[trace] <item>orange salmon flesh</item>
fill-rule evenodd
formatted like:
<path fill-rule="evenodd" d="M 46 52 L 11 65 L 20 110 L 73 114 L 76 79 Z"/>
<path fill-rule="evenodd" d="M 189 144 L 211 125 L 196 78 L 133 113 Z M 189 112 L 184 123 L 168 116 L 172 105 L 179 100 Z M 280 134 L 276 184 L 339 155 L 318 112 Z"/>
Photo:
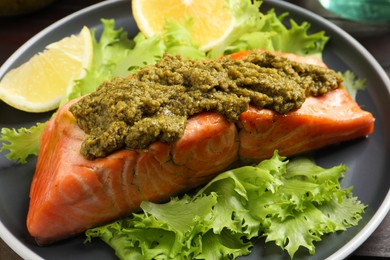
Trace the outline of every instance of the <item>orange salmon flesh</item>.
<path fill-rule="evenodd" d="M 239 161 L 253 162 L 271 157 L 276 148 L 282 156 L 291 156 L 345 141 L 367 136 L 374 131 L 374 119 L 371 113 L 362 110 L 342 87 L 319 97 L 308 97 L 300 109 L 281 115 L 270 110 L 251 107 L 240 115 L 239 121 L 235 123 L 230 122 L 220 114 L 209 112 L 204 112 L 190 118 L 182 138 L 171 144 L 155 142 L 146 149 L 138 150 L 123 149 L 115 152 L 108 156 L 91 161 L 85 159 L 79 152 L 81 144 L 86 135 L 78 126 L 75 118 L 69 110 L 70 105 L 77 101 L 73 100 L 61 108 L 55 117 L 48 122 L 41 138 L 41 146 L 30 192 L 30 202 L 27 220 L 27 227 L 32 237 L 41 245 L 52 243 L 61 239 L 76 235 L 88 229 L 114 220 L 138 210 L 142 201 L 162 202 L 174 196 L 204 184 L 220 173 Z M 319 59 L 300 57 L 292 54 L 280 54 L 296 61 L 325 66 Z M 231 55 L 236 59 L 245 58 L 246 52 Z"/>

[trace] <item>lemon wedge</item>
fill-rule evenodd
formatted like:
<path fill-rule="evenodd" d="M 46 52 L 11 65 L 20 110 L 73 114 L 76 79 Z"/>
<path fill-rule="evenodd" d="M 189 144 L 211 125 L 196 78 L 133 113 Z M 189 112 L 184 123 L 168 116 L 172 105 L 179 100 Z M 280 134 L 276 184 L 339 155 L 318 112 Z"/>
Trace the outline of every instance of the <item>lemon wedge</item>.
<path fill-rule="evenodd" d="M 75 80 L 82 78 L 86 74 L 85 69 L 90 67 L 92 62 L 93 50 L 91 33 L 87 27 L 84 27 L 78 35 L 72 35 L 52 44 L 48 45 L 44 51 L 35 55 L 28 61 L 19 67 L 9 71 L 0 82 L 0 99 L 11 106 L 18 109 L 29 112 L 46 112 L 57 108 L 68 87 L 73 84 Z"/>
<path fill-rule="evenodd" d="M 215 0 L 211 1 L 197 0 L 168 0 L 164 1 L 158 0 L 132 0 L 132 10 L 134 18 L 139 28 L 147 37 L 162 34 L 164 29 L 165 21 L 168 18 L 173 18 L 181 22 L 188 18 L 193 18 L 195 23 L 192 32 L 192 37 L 194 41 L 200 45 L 202 50 L 208 50 L 222 41 L 227 37 L 233 28 L 234 18 L 226 0 Z"/>

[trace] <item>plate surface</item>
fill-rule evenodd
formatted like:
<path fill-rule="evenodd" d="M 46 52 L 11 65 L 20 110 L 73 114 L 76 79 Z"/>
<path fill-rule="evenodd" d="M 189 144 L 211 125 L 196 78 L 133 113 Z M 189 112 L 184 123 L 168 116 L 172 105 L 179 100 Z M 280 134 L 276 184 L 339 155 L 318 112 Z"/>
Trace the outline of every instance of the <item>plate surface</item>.
<path fill-rule="evenodd" d="M 362 139 L 323 149 L 312 153 L 317 163 L 324 167 L 329 167 L 342 163 L 350 168 L 342 182 L 343 187 L 353 186 L 353 194 L 368 206 L 359 225 L 346 231 L 323 237 L 321 242 L 316 243 L 316 253 L 313 257 L 305 250 L 299 250 L 294 259 L 324 259 L 328 257 L 335 259 L 345 258 L 355 250 L 370 236 L 386 215 L 390 207 L 390 180 L 388 176 L 390 147 L 390 119 L 387 113 L 390 109 L 390 82 L 386 74 L 373 57 L 356 41 L 346 33 L 326 20 L 303 9 L 282 1 L 266 1 L 262 6 L 263 12 L 274 7 L 278 14 L 287 11 L 296 22 L 308 21 L 311 25 L 311 32 L 324 30 L 330 38 L 324 53 L 324 61 L 332 68 L 338 71 L 352 70 L 358 77 L 367 79 L 367 89 L 358 93 L 357 101 L 364 109 L 372 112 L 376 119 L 375 132 L 366 139 Z M 0 237 L 24 259 L 92 259 L 97 260 L 116 259 L 112 250 L 98 239 L 86 245 L 82 236 L 64 241 L 48 247 L 37 247 L 28 233 L 25 224 L 29 200 L 28 196 L 31 179 L 35 169 L 35 159 L 22 166 L 13 164 L 6 159 L 4 151 L 0 156 Z M 38 34 L 25 44 L 8 59 L 0 69 L 0 78 L 9 70 L 25 62 L 34 54 L 44 49 L 46 45 L 71 34 L 78 33 L 83 25 L 96 29 L 98 33 L 102 31 L 101 18 L 114 18 L 118 27 L 124 27 L 129 33 L 129 37 L 134 36 L 138 31 L 131 13 L 130 0 L 106 1 L 82 10 L 59 21 Z M 29 114 L 11 108 L 4 103 L 0 103 L 0 128 L 7 127 L 17 128 L 34 124 L 48 119 L 51 114 Z M 265 244 L 263 239 L 259 239 L 255 244 L 252 254 L 239 259 L 257 259 L 261 258 L 280 259 L 289 259 L 288 255 L 271 243 Z"/>

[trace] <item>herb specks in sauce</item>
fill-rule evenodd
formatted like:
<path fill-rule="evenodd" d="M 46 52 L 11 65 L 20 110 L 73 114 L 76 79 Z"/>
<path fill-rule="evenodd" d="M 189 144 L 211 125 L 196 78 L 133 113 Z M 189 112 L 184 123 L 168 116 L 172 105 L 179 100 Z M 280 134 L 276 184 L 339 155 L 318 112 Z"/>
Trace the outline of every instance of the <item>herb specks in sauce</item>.
<path fill-rule="evenodd" d="M 270 109 L 282 114 L 299 108 L 308 96 L 316 96 L 324 94 L 333 89 L 338 88 L 342 80 L 340 76 L 332 70 L 321 67 L 299 63 L 269 52 L 262 52 L 252 51 L 246 58 L 239 60 L 226 57 L 213 61 L 201 60 L 187 60 L 177 56 L 166 55 L 155 65 L 145 67 L 128 78 L 115 78 L 102 84 L 96 92 L 90 94 L 71 106 L 70 110 L 74 115 L 80 128 L 88 134 L 87 138 L 83 141 L 81 152 L 87 159 L 94 159 L 98 157 L 104 157 L 117 150 L 126 147 L 134 149 L 144 148 L 154 141 L 173 142 L 179 139 L 183 134 L 188 117 L 203 111 L 214 111 L 225 115 L 227 119 L 233 122 L 237 121 L 240 114 L 248 109 L 249 104 L 261 108 Z"/>

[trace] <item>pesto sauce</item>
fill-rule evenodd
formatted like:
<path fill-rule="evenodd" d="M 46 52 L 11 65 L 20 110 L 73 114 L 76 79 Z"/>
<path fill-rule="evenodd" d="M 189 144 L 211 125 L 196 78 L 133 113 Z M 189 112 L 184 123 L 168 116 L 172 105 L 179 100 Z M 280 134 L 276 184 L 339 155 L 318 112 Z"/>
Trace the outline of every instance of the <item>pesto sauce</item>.
<path fill-rule="evenodd" d="M 115 78 L 102 84 L 97 90 L 71 106 L 70 110 L 76 118 L 77 122 L 81 129 L 87 133 L 87 137 L 83 142 L 81 149 L 83 156 L 90 160 L 100 157 L 104 157 L 116 150 L 126 147 L 136 149 L 144 148 L 154 141 L 171 142 L 178 140 L 183 134 L 187 119 L 192 115 L 205 111 L 214 111 L 225 115 L 227 119 L 233 122 L 237 121 L 240 114 L 248 109 L 249 104 L 262 108 L 266 108 L 283 114 L 300 107 L 308 96 L 316 96 L 324 94 L 333 89 L 338 88 L 342 80 L 340 76 L 332 70 L 312 65 L 302 64 L 269 52 L 259 52 L 253 51 L 245 58 L 241 60 L 235 60 L 228 57 L 212 61 L 183 59 L 178 56 L 167 55 L 154 65 L 145 67 L 130 77 L 126 78 Z"/>

